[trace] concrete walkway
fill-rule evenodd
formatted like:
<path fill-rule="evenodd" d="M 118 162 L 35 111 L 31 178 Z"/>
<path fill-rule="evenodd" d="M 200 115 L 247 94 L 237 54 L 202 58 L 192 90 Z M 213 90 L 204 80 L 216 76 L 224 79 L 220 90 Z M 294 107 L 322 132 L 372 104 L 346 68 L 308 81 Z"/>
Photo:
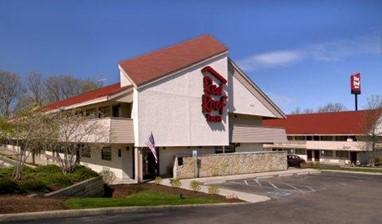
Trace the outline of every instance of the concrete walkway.
<path fill-rule="evenodd" d="M 233 180 L 251 178 L 266 178 L 282 176 L 302 175 L 311 174 L 316 174 L 321 172 L 314 169 L 290 169 L 285 171 L 269 172 L 249 174 L 237 175 L 226 176 L 212 177 L 199 178 L 189 179 L 182 179 L 180 187 L 188 190 L 192 190 L 190 183 L 195 180 L 199 181 L 201 184 L 201 192 L 208 193 L 208 186 L 211 185 L 223 183 L 228 180 Z M 219 194 L 226 197 L 236 197 L 244 201 L 251 203 L 256 203 L 265 201 L 270 200 L 270 197 L 248 193 L 236 191 L 228 189 L 220 188 L 219 190 Z M 167 186 L 171 186 L 171 178 L 163 179 L 161 184 Z"/>

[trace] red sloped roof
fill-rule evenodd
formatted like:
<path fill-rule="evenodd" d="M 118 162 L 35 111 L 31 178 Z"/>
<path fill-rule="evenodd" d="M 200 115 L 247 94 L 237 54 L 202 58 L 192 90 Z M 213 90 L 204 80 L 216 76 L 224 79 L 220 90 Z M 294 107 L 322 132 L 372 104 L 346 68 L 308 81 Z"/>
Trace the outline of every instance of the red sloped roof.
<path fill-rule="evenodd" d="M 229 50 L 224 45 L 209 35 L 204 35 L 166 48 L 165 48 L 140 56 L 120 62 L 120 65 L 125 72 L 136 85 L 140 86 L 149 82 L 165 76 L 179 70 Z"/>
<path fill-rule="evenodd" d="M 287 134 L 330 134 L 362 134 L 362 126 L 361 128 L 362 121 L 367 111 L 351 111 L 339 112 L 317 113 L 308 114 L 288 115 L 286 119 L 280 119 L 264 120 L 262 125 L 273 127 L 281 127 L 285 129 Z"/>
<path fill-rule="evenodd" d="M 82 94 L 65 99 L 45 106 L 43 109 L 50 110 L 68 106 L 84 102 L 95 99 L 101 97 L 113 95 L 123 89 L 125 89 L 128 87 L 122 87 L 121 89 L 120 83 L 116 83 L 111 85 L 99 88 L 96 89 Z"/>

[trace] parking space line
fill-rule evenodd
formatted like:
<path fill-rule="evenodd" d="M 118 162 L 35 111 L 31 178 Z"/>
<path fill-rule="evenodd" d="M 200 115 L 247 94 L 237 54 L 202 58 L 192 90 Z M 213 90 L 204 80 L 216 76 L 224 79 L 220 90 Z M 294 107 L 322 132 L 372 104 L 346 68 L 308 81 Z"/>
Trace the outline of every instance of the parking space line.
<path fill-rule="evenodd" d="M 244 180 L 244 183 L 247 185 L 249 185 L 247 181 L 248 180 Z"/>
<path fill-rule="evenodd" d="M 259 186 L 261 187 L 263 185 L 256 179 L 254 179 Z"/>
<path fill-rule="evenodd" d="M 314 192 L 317 191 L 312 188 L 308 186 L 304 186 L 307 188 L 311 190 L 311 192 Z"/>
<path fill-rule="evenodd" d="M 293 186 L 294 185 L 286 184 L 287 185 L 292 188 L 303 193 L 307 193 L 306 192 L 298 188 Z"/>
<path fill-rule="evenodd" d="M 267 182 L 273 187 L 276 189 L 280 189 L 278 187 L 269 181 L 265 181 Z"/>

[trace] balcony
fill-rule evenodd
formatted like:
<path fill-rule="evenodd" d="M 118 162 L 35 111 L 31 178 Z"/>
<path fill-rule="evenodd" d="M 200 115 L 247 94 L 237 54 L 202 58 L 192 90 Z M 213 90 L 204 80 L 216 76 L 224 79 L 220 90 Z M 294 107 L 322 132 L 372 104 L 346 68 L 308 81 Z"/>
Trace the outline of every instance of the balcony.
<path fill-rule="evenodd" d="M 83 142 L 96 142 L 119 143 L 134 143 L 134 137 L 133 120 L 129 118 L 105 117 L 104 118 L 90 119 L 88 122 L 87 128 L 92 127 L 96 128 L 101 130 L 98 132 L 90 132 L 89 136 L 87 136 Z M 101 132 L 102 137 L 98 136 Z"/>

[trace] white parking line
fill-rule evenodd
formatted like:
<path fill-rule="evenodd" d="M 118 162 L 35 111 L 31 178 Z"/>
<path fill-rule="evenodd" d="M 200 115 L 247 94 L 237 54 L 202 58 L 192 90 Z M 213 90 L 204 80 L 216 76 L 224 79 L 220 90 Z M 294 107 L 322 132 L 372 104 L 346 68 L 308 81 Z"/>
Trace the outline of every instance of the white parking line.
<path fill-rule="evenodd" d="M 247 185 L 249 185 L 247 181 L 248 180 L 244 180 L 244 183 Z"/>
<path fill-rule="evenodd" d="M 261 187 L 263 185 L 256 179 L 254 179 L 259 186 Z"/>
<path fill-rule="evenodd" d="M 267 182 L 273 187 L 276 189 L 280 189 L 279 188 L 269 181 L 265 181 Z"/>
<path fill-rule="evenodd" d="M 287 185 L 292 188 L 294 188 L 294 189 L 299 191 L 303 193 L 307 193 L 306 192 L 298 188 L 293 186 L 294 185 L 286 184 Z"/>
<path fill-rule="evenodd" d="M 312 188 L 308 186 L 304 186 L 307 188 L 311 190 L 311 192 L 314 192 L 317 191 Z"/>

